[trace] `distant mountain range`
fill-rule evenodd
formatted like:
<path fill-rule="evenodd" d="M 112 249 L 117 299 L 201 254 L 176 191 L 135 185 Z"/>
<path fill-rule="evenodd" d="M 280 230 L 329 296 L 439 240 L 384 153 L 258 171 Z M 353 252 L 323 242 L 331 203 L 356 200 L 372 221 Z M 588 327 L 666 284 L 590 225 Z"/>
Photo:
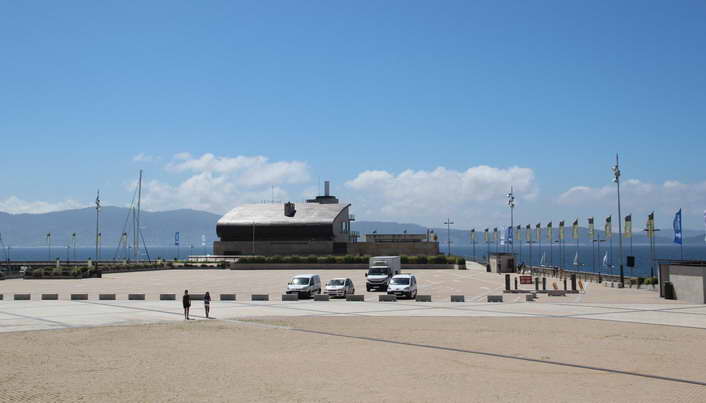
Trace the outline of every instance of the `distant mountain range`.
<path fill-rule="evenodd" d="M 58 246 L 70 244 L 73 232 L 77 234 L 77 245 L 82 246 L 93 246 L 95 241 L 95 208 L 85 208 L 40 214 L 11 214 L 0 212 L 0 233 L 5 244 L 15 246 L 46 246 L 46 233 L 52 233 L 52 244 Z M 180 242 L 182 246 L 199 245 L 204 234 L 208 244 L 217 239 L 215 229 L 219 215 L 201 211 L 183 209 L 163 212 L 142 212 L 141 224 L 146 244 L 154 246 L 165 246 L 174 244 L 174 232 L 180 232 Z M 117 245 L 127 222 L 129 209 L 125 208 L 106 206 L 101 211 L 101 224 L 102 242 L 104 246 Z M 425 234 L 428 228 L 417 224 L 373 221 L 354 221 L 351 228 L 363 235 L 370 233 L 396 233 Z M 469 230 L 465 230 L 451 228 L 450 235 L 452 243 L 457 246 L 470 246 Z M 704 235 L 703 231 L 685 230 L 685 243 L 690 244 L 704 244 Z M 658 232 L 657 243 L 672 243 L 673 234 L 671 230 Z M 447 241 L 447 227 L 430 228 L 444 245 Z M 638 244 L 648 243 L 645 232 L 634 233 L 633 243 Z M 587 239 L 588 229 L 581 227 L 580 236 L 583 244 Z M 477 243 L 483 243 L 483 229 L 477 228 Z M 571 243 L 571 228 L 566 226 L 566 242 Z M 547 242 L 546 237 L 546 229 L 543 228 L 543 242 Z M 554 237 L 558 237 L 558 228 L 554 227 Z M 599 230 L 598 235 L 604 238 L 603 232 Z M 617 230 L 613 241 L 617 243 Z"/>

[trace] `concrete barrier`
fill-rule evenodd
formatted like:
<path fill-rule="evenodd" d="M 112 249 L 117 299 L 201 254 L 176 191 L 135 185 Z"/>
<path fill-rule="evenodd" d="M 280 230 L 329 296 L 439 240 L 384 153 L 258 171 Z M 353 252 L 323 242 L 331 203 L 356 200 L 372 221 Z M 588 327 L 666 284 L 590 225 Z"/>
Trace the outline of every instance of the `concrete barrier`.
<path fill-rule="evenodd" d="M 346 296 L 346 301 L 360 302 L 364 302 L 364 295 L 360 294 L 358 295 L 350 295 Z"/>
<path fill-rule="evenodd" d="M 417 303 L 418 302 L 432 302 L 432 300 L 431 295 L 417 295 L 415 299 Z"/>
<path fill-rule="evenodd" d="M 163 301 L 175 301 L 176 299 L 176 294 L 160 294 L 160 300 Z"/>
<path fill-rule="evenodd" d="M 562 290 L 549 290 L 547 294 L 549 296 L 566 296 L 566 291 Z"/>
<path fill-rule="evenodd" d="M 42 294 L 41 297 L 42 300 L 58 300 L 58 294 Z"/>
<path fill-rule="evenodd" d="M 269 301 L 269 295 L 267 294 L 252 294 L 251 297 L 251 301 Z"/>
<path fill-rule="evenodd" d="M 128 300 L 145 300 L 145 294 L 128 294 Z"/>
<path fill-rule="evenodd" d="M 383 294 L 384 295 L 379 295 L 379 302 L 395 302 L 397 301 L 397 297 L 395 295 L 391 295 Z"/>
<path fill-rule="evenodd" d="M 450 302 L 465 302 L 465 296 L 463 295 L 451 295 L 450 298 Z"/>
<path fill-rule="evenodd" d="M 223 301 L 236 301 L 236 294 L 220 294 L 220 300 Z"/>
<path fill-rule="evenodd" d="M 99 294 L 99 300 L 116 300 L 116 294 Z"/>
<path fill-rule="evenodd" d="M 73 300 L 88 300 L 88 294 L 71 294 L 70 299 Z"/>
<path fill-rule="evenodd" d="M 487 298 L 487 302 L 492 303 L 503 302 L 503 296 L 501 295 L 488 295 Z"/>
<path fill-rule="evenodd" d="M 31 300 L 31 294 L 14 294 L 14 300 Z"/>
<path fill-rule="evenodd" d="M 281 300 L 284 301 L 298 301 L 299 299 L 297 294 L 282 294 L 281 296 Z"/>
<path fill-rule="evenodd" d="M 329 295 L 323 294 L 317 294 L 315 295 L 314 296 L 314 301 L 329 301 L 330 297 Z"/>

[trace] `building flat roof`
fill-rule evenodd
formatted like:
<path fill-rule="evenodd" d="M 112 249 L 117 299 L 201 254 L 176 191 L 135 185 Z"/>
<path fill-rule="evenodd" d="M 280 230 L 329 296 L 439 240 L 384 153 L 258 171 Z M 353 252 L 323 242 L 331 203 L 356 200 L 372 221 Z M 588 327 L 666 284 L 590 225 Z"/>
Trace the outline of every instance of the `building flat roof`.
<path fill-rule="evenodd" d="M 293 217 L 285 216 L 283 204 L 247 204 L 236 207 L 218 220 L 217 225 L 291 225 L 313 225 L 332 224 L 338 215 L 351 204 L 330 204 L 308 203 L 296 203 L 295 208 L 296 212 Z"/>

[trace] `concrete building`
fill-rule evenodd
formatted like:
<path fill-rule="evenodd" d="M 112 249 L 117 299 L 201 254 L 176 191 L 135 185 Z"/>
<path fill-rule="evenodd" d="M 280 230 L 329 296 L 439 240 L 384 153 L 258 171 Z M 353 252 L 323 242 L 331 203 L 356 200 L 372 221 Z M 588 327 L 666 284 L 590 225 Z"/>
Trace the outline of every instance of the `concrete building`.
<path fill-rule="evenodd" d="M 706 262 L 702 261 L 670 261 L 668 262 L 660 262 L 659 267 L 660 297 L 667 297 L 665 283 L 670 282 L 673 286 L 674 293 L 673 297 L 678 300 L 683 300 L 695 304 L 706 304 Z"/>
<path fill-rule="evenodd" d="M 496 273 L 514 273 L 516 270 L 515 261 L 515 254 L 511 253 L 490 253 L 489 258 L 490 271 Z"/>
<path fill-rule="evenodd" d="M 226 256 L 249 255 L 262 255 L 267 256 L 284 255 L 435 255 L 439 253 L 438 242 L 425 242 L 426 236 L 406 234 L 368 235 L 369 242 L 358 242 L 356 234 L 351 233 L 351 223 L 354 219 L 349 212 L 350 204 L 342 203 L 334 196 L 330 195 L 329 181 L 326 181 L 324 195 L 308 200 L 304 203 L 248 204 L 236 207 L 218 220 L 216 230 L 219 241 L 214 242 L 214 254 Z"/>

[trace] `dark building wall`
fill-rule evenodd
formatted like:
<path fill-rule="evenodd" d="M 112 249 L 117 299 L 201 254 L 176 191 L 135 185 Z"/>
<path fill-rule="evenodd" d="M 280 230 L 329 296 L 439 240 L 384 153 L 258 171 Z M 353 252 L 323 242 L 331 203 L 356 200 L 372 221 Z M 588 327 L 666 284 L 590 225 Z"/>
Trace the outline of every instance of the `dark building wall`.
<path fill-rule="evenodd" d="M 335 236 L 332 224 L 324 225 L 256 225 L 218 225 L 216 230 L 217 234 L 221 241 L 228 242 L 248 241 L 252 242 L 253 236 L 256 241 L 309 241 L 313 240 L 324 241 L 328 241 L 333 240 Z"/>

